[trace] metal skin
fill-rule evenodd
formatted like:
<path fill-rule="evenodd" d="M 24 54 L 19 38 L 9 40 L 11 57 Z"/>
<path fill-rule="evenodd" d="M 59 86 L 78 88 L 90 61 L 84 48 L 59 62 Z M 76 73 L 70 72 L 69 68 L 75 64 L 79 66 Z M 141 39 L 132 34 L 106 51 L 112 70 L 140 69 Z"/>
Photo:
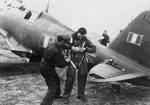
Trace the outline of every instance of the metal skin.
<path fill-rule="evenodd" d="M 48 14 L 44 12 L 41 12 L 39 13 L 35 11 L 31 11 L 32 15 L 27 19 L 23 18 L 28 14 L 26 13 L 30 11 L 29 10 L 25 11 L 22 11 L 18 9 L 10 8 L 12 9 L 8 9 L 2 10 L 0 12 L 0 27 L 2 30 L 7 32 L 7 35 L 3 35 L 3 36 L 11 47 L 9 49 L 13 51 L 14 53 L 19 54 L 18 50 L 19 51 L 29 52 L 29 50 L 32 50 L 34 54 L 42 56 L 41 55 L 42 53 L 44 48 L 48 45 L 48 42 L 50 42 L 54 41 L 55 37 L 60 34 L 70 34 L 74 31 L 62 24 L 58 21 Z M 21 44 L 22 48 L 19 48 Z M 1 34 L 3 34 L 2 31 Z"/>
<path fill-rule="evenodd" d="M 150 83 L 150 52 L 150 29 L 150 11 L 144 11 L 133 20 L 116 38 L 107 48 L 103 46 L 99 45 L 96 46 L 97 48 L 96 56 L 99 63 L 94 67 L 92 69 L 89 74 L 91 75 L 91 81 L 94 82 L 108 82 L 112 83 L 124 81 L 122 82 L 128 82 L 136 85 L 149 86 L 150 86 L 149 81 Z M 110 59 L 110 57 L 114 59 L 116 64 L 121 68 L 119 69 L 115 69 L 118 67 L 110 65 L 109 65 L 104 62 L 106 59 Z M 133 34 L 131 35 L 128 34 Z"/>

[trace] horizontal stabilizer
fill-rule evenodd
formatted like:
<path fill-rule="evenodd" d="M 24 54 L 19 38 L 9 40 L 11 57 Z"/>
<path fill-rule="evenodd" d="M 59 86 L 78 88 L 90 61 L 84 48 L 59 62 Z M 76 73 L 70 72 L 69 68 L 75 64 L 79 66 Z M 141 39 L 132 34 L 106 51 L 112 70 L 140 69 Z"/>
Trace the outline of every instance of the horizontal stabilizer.
<path fill-rule="evenodd" d="M 113 82 L 126 80 L 140 77 L 145 76 L 144 74 L 139 72 L 135 72 L 126 68 L 122 68 L 117 66 L 107 65 L 109 64 L 101 63 L 103 64 L 99 64 L 92 68 L 90 72 L 89 73 L 90 78 L 89 81 L 94 82 Z M 100 78 L 95 78 L 94 76 L 98 77 Z"/>
<path fill-rule="evenodd" d="M 90 77 L 89 81 L 94 82 L 113 82 L 122 81 L 135 78 L 141 77 L 144 75 L 140 73 L 130 73 L 132 74 L 127 74 L 119 76 L 113 77 L 114 78 L 102 79 L 98 79 L 91 77 Z"/>

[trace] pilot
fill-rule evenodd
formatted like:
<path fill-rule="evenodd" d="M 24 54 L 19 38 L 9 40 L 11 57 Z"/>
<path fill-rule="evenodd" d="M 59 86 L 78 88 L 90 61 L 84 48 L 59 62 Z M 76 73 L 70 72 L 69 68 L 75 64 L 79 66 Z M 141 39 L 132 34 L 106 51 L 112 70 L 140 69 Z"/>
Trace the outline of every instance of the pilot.
<path fill-rule="evenodd" d="M 87 67 L 87 61 L 85 56 L 87 52 L 90 53 L 95 53 L 96 51 L 96 46 L 92 44 L 92 42 L 88 40 L 88 38 L 86 36 L 87 30 L 83 27 L 79 28 L 76 32 L 72 34 L 71 39 L 71 45 L 72 45 L 70 54 L 71 58 L 71 61 L 75 64 L 70 63 L 70 65 L 68 67 L 67 72 L 67 76 L 66 80 L 65 89 L 63 97 L 63 100 L 64 104 L 68 104 L 70 95 L 72 90 L 75 77 L 76 73 L 76 69 L 77 70 L 78 76 L 77 81 L 78 79 L 78 94 L 77 99 L 81 100 L 82 102 L 86 102 L 87 100 L 84 93 L 85 89 L 85 88 L 87 77 L 88 72 Z"/>
<path fill-rule="evenodd" d="M 100 44 L 105 45 L 103 46 L 107 46 L 107 45 L 110 41 L 109 42 L 109 37 L 107 33 L 107 30 L 104 30 L 104 32 L 100 38 L 99 40 Z"/>
<path fill-rule="evenodd" d="M 57 36 L 56 41 L 52 43 L 50 43 L 47 47 L 44 52 L 43 57 L 41 61 L 40 68 L 41 66 L 41 70 L 40 71 L 42 75 L 45 80 L 46 84 L 47 84 L 48 88 L 47 92 L 43 100 L 40 105 L 52 105 L 54 99 L 58 98 L 62 98 L 60 96 L 61 91 L 60 93 L 60 79 L 55 70 L 55 67 L 63 68 L 64 67 L 68 64 L 69 60 L 68 58 L 66 59 L 65 59 L 63 54 L 62 53 L 62 49 L 66 47 L 67 46 L 64 46 L 65 41 L 63 37 L 61 36 Z"/>

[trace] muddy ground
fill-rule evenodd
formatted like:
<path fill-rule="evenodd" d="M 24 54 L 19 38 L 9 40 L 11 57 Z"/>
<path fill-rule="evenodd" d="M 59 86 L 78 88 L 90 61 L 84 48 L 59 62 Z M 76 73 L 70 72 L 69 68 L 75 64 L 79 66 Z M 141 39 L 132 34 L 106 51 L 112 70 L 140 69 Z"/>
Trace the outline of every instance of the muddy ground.
<path fill-rule="evenodd" d="M 39 105 L 41 101 L 44 96 L 47 89 L 46 85 L 42 77 L 39 72 L 39 64 L 32 64 L 26 63 L 25 59 L 16 56 L 11 53 L 11 52 L 3 50 L 0 50 L 0 105 Z M 87 82 L 86 89 L 86 96 L 88 100 L 88 102 L 86 103 L 82 103 L 76 99 L 76 84 L 74 88 L 71 96 L 69 105 L 150 105 L 150 88 L 133 86 L 134 85 L 130 85 L 124 84 L 126 85 L 121 85 L 122 88 L 121 93 L 115 93 L 111 91 L 111 87 L 110 84 L 106 83 L 101 83 L 95 84 Z M 63 105 L 61 98 L 60 100 L 56 100 L 54 101 L 54 105 Z"/>

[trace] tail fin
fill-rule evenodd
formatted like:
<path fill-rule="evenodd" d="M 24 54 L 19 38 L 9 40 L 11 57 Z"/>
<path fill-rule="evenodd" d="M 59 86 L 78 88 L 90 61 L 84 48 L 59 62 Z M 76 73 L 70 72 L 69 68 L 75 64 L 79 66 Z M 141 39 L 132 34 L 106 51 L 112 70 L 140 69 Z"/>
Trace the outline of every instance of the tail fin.
<path fill-rule="evenodd" d="M 133 20 L 120 34 L 109 46 L 109 48 L 110 48 L 123 55 L 129 58 L 138 63 L 144 65 L 142 66 L 150 67 L 150 35 L 150 11 L 144 11 Z"/>

